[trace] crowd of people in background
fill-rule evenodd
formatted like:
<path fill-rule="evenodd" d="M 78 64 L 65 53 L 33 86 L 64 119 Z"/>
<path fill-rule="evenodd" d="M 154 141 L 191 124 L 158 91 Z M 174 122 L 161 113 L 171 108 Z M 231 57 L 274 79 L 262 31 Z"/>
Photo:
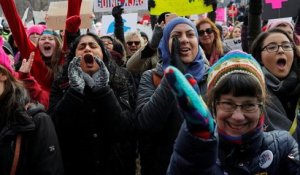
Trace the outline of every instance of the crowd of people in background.
<path fill-rule="evenodd" d="M 142 31 L 124 32 L 124 8 L 120 5 L 114 7 L 111 13 L 114 18 L 114 34 L 100 35 L 90 28 L 83 32 L 80 28 L 81 21 L 80 12 L 82 0 L 69 0 L 64 31 L 58 31 L 48 28 L 46 23 L 36 24 L 26 27 L 19 15 L 14 0 L 0 0 L 0 4 L 5 17 L 1 24 L 0 49 L 0 175 L 71 175 L 75 174 L 94 175 L 152 175 L 247 174 L 264 174 L 275 175 L 279 174 L 300 175 L 299 143 L 300 139 L 300 43 L 300 15 L 289 20 L 262 20 L 262 0 L 252 0 L 244 6 L 238 6 L 241 13 L 222 24 L 216 22 L 216 9 L 219 3 L 215 0 L 204 0 L 205 6 L 212 6 L 213 11 L 197 20 L 191 20 L 189 16 L 179 16 L 172 12 L 165 12 L 157 16 L 151 15 L 152 34 Z M 154 0 L 148 0 L 149 11 L 157 5 Z M 239 44 L 237 48 L 229 44 L 233 41 Z M 231 1 L 228 6 L 236 5 Z"/>

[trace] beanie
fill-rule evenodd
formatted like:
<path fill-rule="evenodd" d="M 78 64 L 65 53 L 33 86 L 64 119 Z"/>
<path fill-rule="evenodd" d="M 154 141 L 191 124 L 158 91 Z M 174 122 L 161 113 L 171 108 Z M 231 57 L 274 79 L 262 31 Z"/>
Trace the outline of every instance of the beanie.
<path fill-rule="evenodd" d="M 13 69 L 11 65 L 11 62 L 8 56 L 3 49 L 4 40 L 1 36 L 0 38 L 0 47 L 1 45 L 0 50 L 0 65 L 4 66 L 6 69 L 12 73 L 13 73 Z"/>
<path fill-rule="evenodd" d="M 41 35 L 43 31 L 47 28 L 45 25 L 34 25 L 30 26 L 27 30 L 27 35 L 28 37 L 33 34 L 35 33 Z"/>
<path fill-rule="evenodd" d="M 265 82 L 264 75 L 262 71 L 261 67 L 257 61 L 253 58 L 253 56 L 247 53 L 238 50 L 234 50 L 229 52 L 220 59 L 209 69 L 207 83 L 207 88 L 209 92 L 213 87 L 217 86 L 219 82 L 226 77 L 231 74 L 236 73 L 248 74 L 248 75 L 252 76 L 258 81 L 263 93 L 264 97 L 266 93 L 265 86 Z"/>
<path fill-rule="evenodd" d="M 283 25 L 283 24 L 291 27 L 291 28 L 294 32 L 294 23 L 292 21 L 286 20 L 273 20 L 275 21 L 270 21 L 272 22 L 268 23 L 266 29 L 269 30 L 273 28 L 275 28 L 279 26 L 279 25 Z"/>

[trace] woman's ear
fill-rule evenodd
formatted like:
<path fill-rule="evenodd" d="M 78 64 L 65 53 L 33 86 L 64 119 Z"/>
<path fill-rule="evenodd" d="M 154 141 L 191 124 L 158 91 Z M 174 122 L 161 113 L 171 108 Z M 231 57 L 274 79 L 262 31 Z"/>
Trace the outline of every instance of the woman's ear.
<path fill-rule="evenodd" d="M 0 74 L 0 81 L 2 82 L 7 80 L 7 76 L 1 73 Z"/>

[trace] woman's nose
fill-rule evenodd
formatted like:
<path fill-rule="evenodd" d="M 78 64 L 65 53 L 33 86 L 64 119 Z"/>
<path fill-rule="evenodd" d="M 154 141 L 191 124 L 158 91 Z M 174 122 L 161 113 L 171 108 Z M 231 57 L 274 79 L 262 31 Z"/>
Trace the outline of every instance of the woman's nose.
<path fill-rule="evenodd" d="M 231 117 L 232 118 L 235 120 L 244 120 L 245 119 L 244 114 L 239 106 L 237 109 L 236 107 L 236 109 L 233 113 Z"/>

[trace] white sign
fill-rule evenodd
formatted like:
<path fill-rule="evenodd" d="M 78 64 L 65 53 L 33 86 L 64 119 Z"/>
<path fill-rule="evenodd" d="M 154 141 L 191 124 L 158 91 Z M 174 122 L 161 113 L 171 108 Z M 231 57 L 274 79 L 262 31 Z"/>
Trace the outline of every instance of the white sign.
<path fill-rule="evenodd" d="M 232 50 L 242 50 L 241 42 L 241 38 L 236 38 L 232 39 L 227 39 L 222 42 Z"/>
<path fill-rule="evenodd" d="M 123 8 L 127 11 L 147 10 L 147 1 L 145 0 L 94 0 L 94 12 L 111 12 L 113 8 L 114 7 L 118 5 L 123 5 Z"/>
<path fill-rule="evenodd" d="M 137 29 L 137 24 L 138 14 L 136 13 L 130 13 L 128 14 L 123 14 L 122 17 L 124 25 L 124 33 L 134 31 L 138 30 Z M 114 17 L 111 15 L 103 15 L 102 18 L 102 24 L 101 33 L 102 35 L 113 34 L 114 32 L 114 24 L 115 26 Z"/>
<path fill-rule="evenodd" d="M 33 11 L 33 15 L 35 24 L 39 24 L 41 22 L 45 22 L 46 12 L 44 11 Z"/>

